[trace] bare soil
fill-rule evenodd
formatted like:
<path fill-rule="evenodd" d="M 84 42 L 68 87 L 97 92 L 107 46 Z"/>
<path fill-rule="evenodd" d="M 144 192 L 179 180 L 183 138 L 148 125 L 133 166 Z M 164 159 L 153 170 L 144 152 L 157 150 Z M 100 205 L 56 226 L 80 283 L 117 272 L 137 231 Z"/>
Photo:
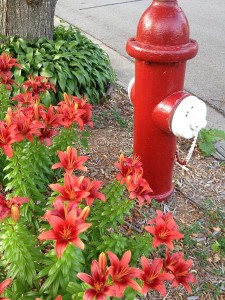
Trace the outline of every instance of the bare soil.
<path fill-rule="evenodd" d="M 190 162 L 185 170 L 176 163 L 174 171 L 174 177 L 175 191 L 169 202 L 159 204 L 160 208 L 165 211 L 171 211 L 174 217 L 180 226 L 180 229 L 187 237 L 185 241 L 180 243 L 178 248 L 185 253 L 186 258 L 190 258 L 194 261 L 192 272 L 196 275 L 198 282 L 193 288 L 193 295 L 187 295 L 184 289 L 180 288 L 176 291 L 168 289 L 168 295 L 163 299 L 186 299 L 190 300 L 205 299 L 225 299 L 225 275 L 224 266 L 225 260 L 224 253 L 220 247 L 212 246 L 223 238 L 224 243 L 224 219 L 225 213 L 224 209 L 225 197 L 225 163 L 219 161 L 212 157 L 204 157 L 196 147 Z M 132 155 L 133 129 L 133 108 L 129 100 L 125 91 L 120 87 L 116 87 L 112 93 L 109 100 L 102 106 L 93 107 L 93 115 L 94 127 L 91 131 L 91 135 L 89 139 L 89 149 L 87 154 L 90 158 L 87 166 L 89 170 L 89 176 L 98 180 L 102 180 L 106 183 L 113 178 L 116 171 L 113 165 L 117 161 L 121 152 L 127 156 Z M 143 228 L 143 214 L 147 218 L 154 217 L 154 210 L 146 205 L 143 205 L 141 209 L 139 207 L 140 214 L 136 214 L 131 220 L 130 226 L 133 230 Z M 178 144 L 178 149 L 180 157 L 185 157 L 192 142 L 180 140 Z M 150 300 L 162 299 L 159 294 L 150 292 L 151 297 L 147 296 L 142 299 L 152 299 Z M 125 226 L 129 226 L 128 222 Z"/>

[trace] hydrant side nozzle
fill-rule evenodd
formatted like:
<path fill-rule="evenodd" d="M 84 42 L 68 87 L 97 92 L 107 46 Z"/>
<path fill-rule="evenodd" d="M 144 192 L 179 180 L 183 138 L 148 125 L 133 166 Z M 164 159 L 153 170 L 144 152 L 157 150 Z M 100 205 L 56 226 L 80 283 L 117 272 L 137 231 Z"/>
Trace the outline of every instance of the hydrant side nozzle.
<path fill-rule="evenodd" d="M 188 139 L 193 138 L 199 130 L 205 127 L 207 123 L 206 118 L 207 111 L 205 103 L 201 100 L 194 96 L 187 93 L 182 92 L 178 92 L 171 95 L 159 103 L 155 108 L 152 115 L 153 120 L 157 127 L 170 134 L 180 137 Z"/>
<path fill-rule="evenodd" d="M 152 117 L 154 122 L 157 127 L 170 134 L 172 134 L 173 133 L 171 127 L 171 125 L 172 117 L 176 108 L 185 97 L 189 96 L 189 94 L 182 91 L 173 94 L 161 101 L 155 108 L 152 114 Z"/>
<path fill-rule="evenodd" d="M 130 82 L 129 81 L 127 92 L 128 90 L 128 95 L 129 99 L 134 106 L 135 94 L 135 77 L 133 77 Z"/>

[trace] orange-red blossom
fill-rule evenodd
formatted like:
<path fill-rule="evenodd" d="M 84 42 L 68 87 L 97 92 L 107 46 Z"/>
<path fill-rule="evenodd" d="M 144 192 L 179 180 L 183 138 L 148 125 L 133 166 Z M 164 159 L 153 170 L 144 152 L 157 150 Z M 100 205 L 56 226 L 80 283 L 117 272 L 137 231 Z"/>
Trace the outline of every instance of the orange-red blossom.
<path fill-rule="evenodd" d="M 46 218 L 51 226 L 52 226 L 52 230 L 42 233 L 37 237 L 41 240 L 56 240 L 56 253 L 59 259 L 61 257 L 66 248 L 69 243 L 73 243 L 77 247 L 84 250 L 84 244 L 79 237 L 79 234 L 87 230 L 91 225 L 90 223 L 85 223 L 83 219 L 78 217 L 76 207 L 68 212 L 70 213 L 66 213 L 64 218 L 51 214 L 46 214 Z"/>
<path fill-rule="evenodd" d="M 166 218 L 158 215 L 154 220 L 150 220 L 149 222 L 150 224 L 154 223 L 156 225 L 154 226 L 145 226 L 145 230 L 150 233 L 154 236 L 152 245 L 153 247 L 154 248 L 162 244 L 165 244 L 169 249 L 173 250 L 174 248 L 173 241 L 176 240 L 181 239 L 185 236 L 184 235 L 178 231 L 178 228 L 172 217 L 172 216 Z"/>

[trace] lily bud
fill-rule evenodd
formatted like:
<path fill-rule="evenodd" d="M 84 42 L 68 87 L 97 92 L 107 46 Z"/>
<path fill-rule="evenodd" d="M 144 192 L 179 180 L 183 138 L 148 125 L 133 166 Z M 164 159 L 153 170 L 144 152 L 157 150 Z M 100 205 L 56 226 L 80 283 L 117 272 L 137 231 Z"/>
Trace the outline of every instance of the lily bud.
<path fill-rule="evenodd" d="M 72 97 L 66 93 L 64 93 L 63 96 L 65 102 L 69 107 L 72 103 Z"/>
<path fill-rule="evenodd" d="M 5 120 L 7 124 L 7 126 L 10 126 L 12 123 L 12 119 L 11 118 L 12 114 L 12 110 L 13 109 L 9 108 L 7 109 L 7 113 L 5 117 Z"/>
<path fill-rule="evenodd" d="M 107 260 L 106 256 L 104 252 L 102 252 L 99 256 L 99 265 L 101 269 L 103 275 L 104 273 L 105 275 L 105 273 L 107 266 Z"/>
<path fill-rule="evenodd" d="M 38 103 L 35 103 L 34 106 L 34 112 L 35 120 L 39 120 L 39 108 Z"/>
<path fill-rule="evenodd" d="M 124 160 L 124 156 L 125 155 L 121 154 L 119 160 L 121 164 Z"/>
<path fill-rule="evenodd" d="M 11 217 L 16 223 L 19 219 L 20 215 L 20 210 L 18 206 L 16 205 L 12 205 L 11 210 Z"/>
<path fill-rule="evenodd" d="M 82 211 L 80 215 L 80 219 L 81 218 L 85 221 L 89 215 L 90 213 L 90 207 L 88 206 L 86 206 Z"/>

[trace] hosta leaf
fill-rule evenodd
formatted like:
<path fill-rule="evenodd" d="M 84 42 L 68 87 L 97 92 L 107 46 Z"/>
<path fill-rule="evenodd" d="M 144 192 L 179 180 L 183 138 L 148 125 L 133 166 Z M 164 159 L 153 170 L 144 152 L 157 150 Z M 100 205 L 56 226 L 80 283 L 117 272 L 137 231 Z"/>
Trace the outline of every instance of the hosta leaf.
<path fill-rule="evenodd" d="M 23 65 L 23 69 L 28 73 L 30 72 L 30 63 L 26 63 Z"/>
<path fill-rule="evenodd" d="M 65 44 L 65 41 L 64 40 L 60 40 L 56 42 L 55 45 L 55 50 L 58 51 L 61 47 L 61 46 Z"/>
<path fill-rule="evenodd" d="M 48 77 L 52 77 L 53 75 L 53 74 L 50 70 L 46 68 L 42 68 L 40 74 L 42 76 Z"/>
<path fill-rule="evenodd" d="M 65 59 L 69 60 L 71 56 L 71 53 L 69 52 L 65 52 L 67 53 L 56 54 L 53 60 L 57 60 L 61 58 L 67 58 Z"/>
<path fill-rule="evenodd" d="M 26 57 L 29 63 L 31 63 L 31 62 L 33 58 L 33 50 L 34 49 L 30 48 L 32 51 L 28 52 L 26 55 Z"/>
<path fill-rule="evenodd" d="M 67 79 L 66 75 L 58 72 L 58 82 L 60 86 L 61 89 L 64 90 L 66 85 L 66 79 Z"/>

